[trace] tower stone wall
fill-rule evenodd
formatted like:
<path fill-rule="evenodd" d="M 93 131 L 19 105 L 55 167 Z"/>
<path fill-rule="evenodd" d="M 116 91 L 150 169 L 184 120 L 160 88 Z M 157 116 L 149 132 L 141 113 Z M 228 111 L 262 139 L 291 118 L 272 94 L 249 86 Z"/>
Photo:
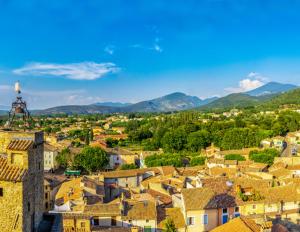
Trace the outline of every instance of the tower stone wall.
<path fill-rule="evenodd" d="M 43 184 L 44 180 L 43 169 L 43 132 L 29 132 L 7 131 L 0 131 L 0 204 L 1 208 L 0 221 L 0 231 L 36 231 L 41 220 L 44 207 L 43 201 L 44 197 L 44 191 Z"/>

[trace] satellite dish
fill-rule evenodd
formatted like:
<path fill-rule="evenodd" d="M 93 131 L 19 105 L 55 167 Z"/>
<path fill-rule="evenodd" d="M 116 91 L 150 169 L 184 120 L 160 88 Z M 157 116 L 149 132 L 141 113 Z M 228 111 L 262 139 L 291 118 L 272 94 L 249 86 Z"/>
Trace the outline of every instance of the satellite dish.
<path fill-rule="evenodd" d="M 232 187 L 233 185 L 234 184 L 230 181 L 226 181 L 227 188 L 228 187 Z"/>

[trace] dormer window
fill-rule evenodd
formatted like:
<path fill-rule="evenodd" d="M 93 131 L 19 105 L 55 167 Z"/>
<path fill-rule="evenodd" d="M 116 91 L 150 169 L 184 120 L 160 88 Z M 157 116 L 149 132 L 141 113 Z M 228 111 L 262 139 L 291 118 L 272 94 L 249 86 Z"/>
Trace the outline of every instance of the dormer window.
<path fill-rule="evenodd" d="M 0 188 L 0 197 L 3 197 L 3 188 Z"/>

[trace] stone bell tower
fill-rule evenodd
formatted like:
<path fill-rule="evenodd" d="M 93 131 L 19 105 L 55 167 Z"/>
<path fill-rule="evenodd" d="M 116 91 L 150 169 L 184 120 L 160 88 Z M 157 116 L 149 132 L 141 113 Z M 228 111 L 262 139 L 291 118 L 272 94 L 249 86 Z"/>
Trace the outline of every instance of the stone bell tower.
<path fill-rule="evenodd" d="M 16 117 L 17 116 L 21 116 L 22 120 L 23 119 L 25 127 L 28 127 L 30 122 L 30 114 L 27 108 L 27 104 L 26 103 L 22 98 L 21 93 L 21 89 L 19 81 L 15 83 L 15 91 L 17 94 L 16 100 L 12 103 L 12 105 L 11 109 L 9 113 L 9 118 L 7 124 L 5 125 L 9 130 L 13 125 L 14 121 Z"/>

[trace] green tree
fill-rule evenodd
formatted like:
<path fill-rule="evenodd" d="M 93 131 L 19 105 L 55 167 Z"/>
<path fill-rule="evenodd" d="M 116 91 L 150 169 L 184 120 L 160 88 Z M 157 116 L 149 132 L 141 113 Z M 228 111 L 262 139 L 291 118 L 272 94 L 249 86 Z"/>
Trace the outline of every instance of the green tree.
<path fill-rule="evenodd" d="M 89 133 L 86 133 L 85 138 L 85 145 L 89 146 L 88 145 L 90 144 L 90 137 Z"/>
<path fill-rule="evenodd" d="M 188 135 L 187 140 L 187 148 L 191 151 L 196 152 L 203 148 L 206 148 L 209 144 L 209 133 L 205 130 L 200 130 L 202 131 L 193 132 Z"/>
<path fill-rule="evenodd" d="M 93 141 L 94 139 L 94 134 L 93 129 L 90 129 L 90 141 Z"/>
<path fill-rule="evenodd" d="M 278 151 L 275 149 L 265 149 L 261 151 L 255 150 L 251 151 L 249 154 L 249 159 L 255 161 L 253 162 L 264 163 L 270 165 L 272 165 L 274 161 L 274 158 L 279 156 L 279 151 Z"/>
<path fill-rule="evenodd" d="M 110 138 L 110 137 L 106 139 L 106 145 L 108 148 L 112 148 L 118 145 L 118 140 L 116 139 Z"/>
<path fill-rule="evenodd" d="M 74 165 L 78 168 L 80 168 L 90 173 L 95 172 L 101 170 L 109 163 L 109 159 L 105 151 L 98 147 L 85 146 L 80 153 L 76 155 L 74 161 Z"/>
<path fill-rule="evenodd" d="M 203 156 L 200 156 L 196 157 L 192 157 L 191 161 L 190 162 L 190 166 L 193 166 L 204 165 L 205 163 L 206 158 Z"/>
<path fill-rule="evenodd" d="M 63 149 L 56 157 L 56 160 L 59 165 L 60 166 L 64 168 L 67 168 L 68 167 L 71 162 L 72 164 L 72 157 L 71 152 L 69 148 L 67 148 Z"/>
<path fill-rule="evenodd" d="M 164 136 L 162 140 L 162 145 L 164 149 L 164 151 L 171 152 L 181 151 L 185 146 L 187 141 L 187 137 L 186 133 L 182 128 L 178 128 L 178 129 L 167 132 Z"/>
<path fill-rule="evenodd" d="M 163 232 L 176 232 L 177 230 L 174 222 L 171 218 L 167 218 L 167 219 L 164 225 Z"/>

